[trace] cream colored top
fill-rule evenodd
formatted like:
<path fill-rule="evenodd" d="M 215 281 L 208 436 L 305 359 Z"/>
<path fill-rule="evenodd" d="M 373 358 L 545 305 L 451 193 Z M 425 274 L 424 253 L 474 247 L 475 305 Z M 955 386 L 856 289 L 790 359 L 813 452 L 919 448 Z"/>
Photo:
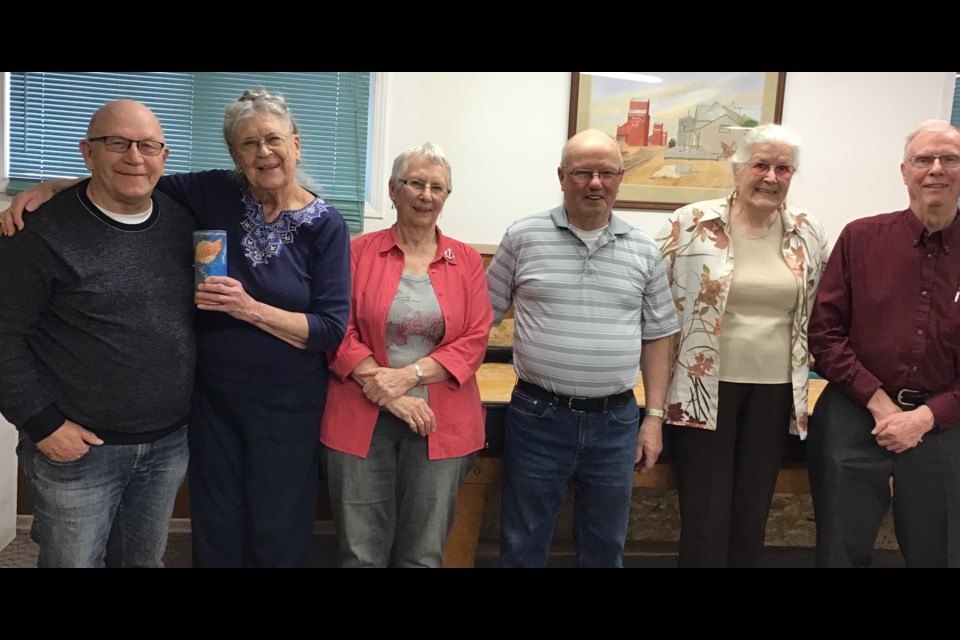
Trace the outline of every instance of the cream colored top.
<path fill-rule="evenodd" d="M 791 364 L 792 326 L 797 303 L 799 282 L 784 260 L 782 248 L 783 238 L 783 223 L 778 215 L 768 233 L 761 237 L 747 237 L 740 234 L 733 226 L 729 227 L 735 258 L 729 294 L 722 321 L 723 330 L 720 336 L 720 380 L 728 382 L 772 384 L 791 382 Z"/>

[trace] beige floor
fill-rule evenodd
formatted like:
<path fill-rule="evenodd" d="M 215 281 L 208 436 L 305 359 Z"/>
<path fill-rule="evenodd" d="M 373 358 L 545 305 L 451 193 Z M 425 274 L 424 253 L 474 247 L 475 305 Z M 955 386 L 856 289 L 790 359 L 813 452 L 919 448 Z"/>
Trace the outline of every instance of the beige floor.
<path fill-rule="evenodd" d="M 628 541 L 623 564 L 628 568 L 674 568 L 676 563 L 676 542 Z M 37 547 L 29 538 L 29 518 L 20 516 L 18 523 L 17 538 L 0 552 L 0 569 L 29 568 L 36 566 Z M 768 546 L 763 566 L 771 568 L 812 568 L 814 563 L 813 549 L 808 546 Z M 167 549 L 164 559 L 167 568 L 187 568 L 191 567 L 189 521 L 173 521 Z M 328 523 L 319 523 L 315 530 L 313 558 L 311 566 L 315 568 L 330 568 L 335 566 L 336 535 Z M 553 548 L 548 567 L 564 568 L 575 566 L 575 557 L 570 543 L 558 542 Z M 486 538 L 481 541 L 477 561 L 477 568 L 496 568 L 498 548 L 495 540 Z M 879 568 L 895 568 L 904 566 L 899 551 L 878 549 L 875 555 L 873 566 Z"/>

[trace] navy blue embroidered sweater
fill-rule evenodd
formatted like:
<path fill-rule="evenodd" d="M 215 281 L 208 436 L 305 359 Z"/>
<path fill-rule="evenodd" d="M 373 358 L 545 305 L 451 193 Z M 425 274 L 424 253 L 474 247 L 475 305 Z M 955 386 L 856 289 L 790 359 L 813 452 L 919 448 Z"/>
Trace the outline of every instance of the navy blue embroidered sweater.
<path fill-rule="evenodd" d="M 299 380 L 318 370 L 327 371 L 325 351 L 337 349 L 345 333 L 350 307 L 350 274 L 349 229 L 339 212 L 331 205 L 319 199 L 299 211 L 284 211 L 271 223 L 265 222 L 261 205 L 251 197 L 241 176 L 232 171 L 215 170 L 164 176 L 157 185 L 159 189 L 182 202 L 193 211 L 202 229 L 221 229 L 227 232 L 228 275 L 242 283 L 246 292 L 256 300 L 284 310 L 305 313 L 309 327 L 307 350 L 298 349 L 250 324 L 220 312 L 197 311 L 198 370 L 226 380 L 255 383 L 260 387 L 281 385 Z"/>

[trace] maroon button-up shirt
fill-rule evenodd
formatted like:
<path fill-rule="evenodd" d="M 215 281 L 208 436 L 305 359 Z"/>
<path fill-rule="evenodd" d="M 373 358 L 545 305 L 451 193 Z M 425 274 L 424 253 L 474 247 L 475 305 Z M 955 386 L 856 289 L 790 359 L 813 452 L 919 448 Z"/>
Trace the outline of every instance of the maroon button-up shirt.
<path fill-rule="evenodd" d="M 956 220 L 942 232 L 929 233 L 910 209 L 852 221 L 844 228 L 834 248 L 821 281 L 809 324 L 809 344 L 816 371 L 829 381 L 840 386 L 852 397 L 865 405 L 879 387 L 892 394 L 904 388 L 935 393 L 927 402 L 940 429 L 960 423 L 960 221 Z"/>

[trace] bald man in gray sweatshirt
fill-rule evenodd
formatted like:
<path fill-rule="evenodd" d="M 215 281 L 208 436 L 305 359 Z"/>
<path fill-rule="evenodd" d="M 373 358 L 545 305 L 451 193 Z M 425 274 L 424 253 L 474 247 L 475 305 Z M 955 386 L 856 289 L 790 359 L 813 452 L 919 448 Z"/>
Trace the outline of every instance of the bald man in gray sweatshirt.
<path fill-rule="evenodd" d="M 34 520 L 31 535 L 40 546 L 39 567 L 161 566 L 175 497 L 185 475 L 188 457 L 186 430 L 195 361 L 191 231 L 196 224 L 185 207 L 153 190 L 169 153 L 158 119 L 143 104 L 123 99 L 106 105 L 94 114 L 80 149 L 92 177 L 64 190 L 36 211 L 23 231 L 0 241 L 0 412 L 20 430 L 19 454 L 29 483 Z"/>

